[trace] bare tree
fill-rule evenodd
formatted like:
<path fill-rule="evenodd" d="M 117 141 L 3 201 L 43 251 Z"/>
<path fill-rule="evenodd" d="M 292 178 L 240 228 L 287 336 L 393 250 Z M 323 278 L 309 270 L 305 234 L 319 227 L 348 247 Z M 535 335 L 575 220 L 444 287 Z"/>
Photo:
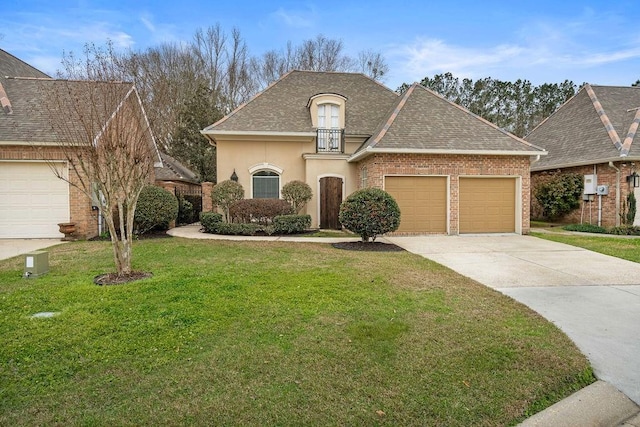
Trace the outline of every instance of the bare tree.
<path fill-rule="evenodd" d="M 361 72 L 375 80 L 382 81 L 388 72 L 389 68 L 382 54 L 373 50 L 366 50 L 359 52 L 356 59 L 344 54 L 344 46 L 341 40 L 329 39 L 321 34 L 314 39 L 306 40 L 296 47 L 289 41 L 284 51 L 272 50 L 266 52 L 259 58 L 253 58 L 252 67 L 254 79 L 258 84 L 260 90 L 287 72 L 294 69 L 302 70 L 319 71 Z"/>
<path fill-rule="evenodd" d="M 359 52 L 357 58 L 357 71 L 358 71 L 370 77 L 375 80 L 384 81 L 385 78 L 389 71 L 389 67 L 381 53 L 368 49 Z"/>
<path fill-rule="evenodd" d="M 122 74 L 112 50 L 100 50 L 94 46 L 87 46 L 84 60 L 77 60 L 72 56 L 67 56 L 65 63 L 66 80 L 38 80 L 45 104 L 43 108 L 48 117 L 57 147 L 69 164 L 72 172 L 67 177 L 53 167 L 54 172 L 97 202 L 111 236 L 116 271 L 119 276 L 127 276 L 132 274 L 131 260 L 135 210 L 140 192 L 153 176 L 154 161 L 157 157 L 154 140 L 139 97 L 134 85 L 116 80 Z"/>

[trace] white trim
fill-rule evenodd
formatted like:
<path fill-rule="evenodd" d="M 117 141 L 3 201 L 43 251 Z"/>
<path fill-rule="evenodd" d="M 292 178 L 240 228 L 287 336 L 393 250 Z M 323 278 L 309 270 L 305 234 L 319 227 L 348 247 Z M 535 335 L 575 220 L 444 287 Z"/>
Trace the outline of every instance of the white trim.
<path fill-rule="evenodd" d="M 403 148 L 376 148 L 368 147 L 354 154 L 348 159 L 348 162 L 358 161 L 367 156 L 375 153 L 384 154 L 413 154 L 464 155 L 485 155 L 508 156 L 528 156 L 547 155 L 548 151 L 523 151 L 501 150 L 479 150 L 425 149 Z"/>
<path fill-rule="evenodd" d="M 387 191 L 386 190 L 386 178 L 389 177 L 446 177 L 446 229 L 445 231 L 447 235 L 451 234 L 450 220 L 451 210 L 451 188 L 450 190 L 451 175 L 439 174 L 384 174 L 383 177 L 383 190 Z"/>
<path fill-rule="evenodd" d="M 317 133 L 313 132 L 290 132 L 268 131 L 234 131 L 212 130 L 203 130 L 199 132 L 204 135 L 211 135 L 215 137 L 216 135 L 225 136 L 225 135 L 232 136 L 236 135 L 239 136 L 289 136 L 296 137 L 300 136 L 309 137 L 315 137 Z"/>
<path fill-rule="evenodd" d="M 278 175 L 282 175 L 282 174 L 284 170 L 275 165 L 265 162 L 251 166 L 248 170 L 251 175 L 252 175 L 256 172 L 264 170 L 272 171 L 277 173 Z"/>
<path fill-rule="evenodd" d="M 593 165 L 606 164 L 610 162 L 625 162 L 640 161 L 640 157 L 636 156 L 631 157 L 627 156 L 628 157 L 618 157 L 599 159 L 590 160 L 586 160 L 582 162 L 566 163 L 555 165 L 547 165 L 543 166 L 531 167 L 531 172 L 537 172 L 551 170 Z"/>
<path fill-rule="evenodd" d="M 278 175 L 278 198 L 282 197 L 281 190 L 282 192 L 282 175 L 284 170 L 270 163 L 265 162 L 263 163 L 257 164 L 249 168 L 248 170 L 250 174 L 250 198 L 253 199 L 254 197 L 253 188 L 253 184 L 254 174 L 258 172 L 264 171 L 273 172 Z"/>
<path fill-rule="evenodd" d="M 320 227 L 321 219 L 321 202 L 320 185 L 320 181 L 322 178 L 331 177 L 342 178 L 342 198 L 341 202 L 345 201 L 346 191 L 346 177 L 343 175 L 331 173 L 321 174 L 316 177 L 316 181 L 317 191 L 316 190 L 317 198 L 316 216 L 318 223 L 318 227 Z"/>
<path fill-rule="evenodd" d="M 308 160 L 345 160 L 345 161 L 349 159 L 350 155 L 346 154 L 342 154 L 338 153 L 338 154 L 330 152 L 324 153 L 306 153 L 302 155 L 303 159 Z"/>

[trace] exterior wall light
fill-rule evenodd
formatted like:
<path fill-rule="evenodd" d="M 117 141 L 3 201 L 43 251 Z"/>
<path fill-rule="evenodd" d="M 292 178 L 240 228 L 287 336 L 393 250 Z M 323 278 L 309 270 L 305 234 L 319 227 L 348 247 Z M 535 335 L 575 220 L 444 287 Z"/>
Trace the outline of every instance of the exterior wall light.
<path fill-rule="evenodd" d="M 236 182 L 238 182 L 238 174 L 237 176 L 236 172 L 234 168 L 232 175 L 230 176 L 230 180 Z"/>

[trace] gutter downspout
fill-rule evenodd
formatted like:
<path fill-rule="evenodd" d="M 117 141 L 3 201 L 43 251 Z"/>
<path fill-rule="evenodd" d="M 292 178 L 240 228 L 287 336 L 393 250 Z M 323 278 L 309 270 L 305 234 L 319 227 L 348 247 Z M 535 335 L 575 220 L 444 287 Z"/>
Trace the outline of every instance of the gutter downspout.
<path fill-rule="evenodd" d="M 616 218 L 616 226 L 620 226 L 620 196 L 621 198 L 620 189 L 620 181 L 621 171 L 619 168 L 615 167 L 612 161 L 609 161 L 608 166 L 613 169 L 616 170 L 616 206 L 615 210 Z"/>

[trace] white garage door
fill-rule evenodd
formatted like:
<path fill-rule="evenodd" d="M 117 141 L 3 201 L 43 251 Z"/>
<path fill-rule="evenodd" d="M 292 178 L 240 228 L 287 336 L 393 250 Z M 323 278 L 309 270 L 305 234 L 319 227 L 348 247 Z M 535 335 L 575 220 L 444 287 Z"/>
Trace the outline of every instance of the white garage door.
<path fill-rule="evenodd" d="M 0 238 L 56 238 L 64 236 L 58 231 L 57 223 L 69 221 L 69 187 L 68 183 L 56 177 L 47 164 L 42 162 L 0 162 Z"/>

